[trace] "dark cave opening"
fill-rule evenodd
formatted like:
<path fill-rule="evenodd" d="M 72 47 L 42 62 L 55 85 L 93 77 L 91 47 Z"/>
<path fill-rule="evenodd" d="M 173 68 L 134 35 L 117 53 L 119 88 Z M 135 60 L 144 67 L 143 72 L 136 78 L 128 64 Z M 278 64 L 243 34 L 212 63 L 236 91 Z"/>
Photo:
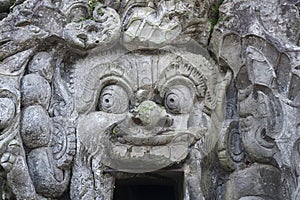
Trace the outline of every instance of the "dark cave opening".
<path fill-rule="evenodd" d="M 114 191 L 113 200 L 183 200 L 184 190 L 183 177 L 183 173 L 173 172 L 169 172 L 165 173 L 154 173 L 136 174 L 136 176 L 123 177 L 121 176 L 115 179 Z"/>

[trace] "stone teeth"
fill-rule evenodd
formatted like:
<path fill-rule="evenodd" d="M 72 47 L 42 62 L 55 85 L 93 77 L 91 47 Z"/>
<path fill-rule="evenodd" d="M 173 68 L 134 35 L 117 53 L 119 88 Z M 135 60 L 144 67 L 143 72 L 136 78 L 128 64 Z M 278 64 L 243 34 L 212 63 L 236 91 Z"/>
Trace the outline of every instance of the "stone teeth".
<path fill-rule="evenodd" d="M 135 158 L 141 157 L 145 157 L 143 156 L 147 153 L 147 149 L 146 147 L 138 146 L 140 147 L 135 146 L 133 148 L 132 146 L 132 151 L 130 155 L 132 157 L 137 157 Z"/>
<path fill-rule="evenodd" d="M 168 146 L 153 146 L 155 147 L 151 147 L 150 150 L 150 155 L 159 156 L 163 156 L 167 158 L 171 157 L 170 156 L 170 150 Z"/>
<path fill-rule="evenodd" d="M 117 145 L 113 147 L 113 152 L 117 155 L 121 157 L 124 157 L 126 154 L 128 150 L 126 146 L 124 145 Z"/>
<path fill-rule="evenodd" d="M 174 136 L 172 135 L 165 136 L 167 135 L 162 136 L 158 136 L 142 137 L 127 136 L 129 135 L 121 137 L 118 140 L 122 143 L 126 143 L 139 146 L 149 145 L 150 146 L 155 146 L 164 145 L 171 142 Z"/>

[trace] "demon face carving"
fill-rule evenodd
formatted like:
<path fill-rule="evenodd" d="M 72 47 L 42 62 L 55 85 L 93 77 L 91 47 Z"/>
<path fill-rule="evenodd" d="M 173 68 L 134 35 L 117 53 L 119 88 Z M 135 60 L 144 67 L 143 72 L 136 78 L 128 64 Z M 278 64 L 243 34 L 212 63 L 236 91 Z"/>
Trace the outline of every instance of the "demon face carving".
<path fill-rule="evenodd" d="M 125 53 L 120 51 L 105 55 L 87 58 L 76 64 L 75 69 L 74 83 L 77 90 L 75 105 L 79 115 L 77 131 L 78 142 L 77 155 L 78 166 L 88 166 L 92 172 L 103 171 L 106 167 L 125 172 L 138 173 L 154 171 L 165 167 L 184 162 L 188 155 L 191 148 L 197 147 L 202 154 L 208 143 L 213 143 L 213 138 L 208 141 L 211 123 L 210 111 L 216 108 L 216 88 L 212 88 L 211 85 L 217 85 L 216 81 L 222 77 L 222 73 L 216 73 L 217 69 L 210 61 L 200 54 L 196 55 L 188 52 L 179 54 L 169 51 L 161 50 L 145 54 L 141 51 Z M 100 175 L 99 179 L 103 180 Z"/>
<path fill-rule="evenodd" d="M 94 65 L 86 76 L 86 83 L 81 95 L 77 97 L 77 106 L 84 115 L 79 119 L 78 134 L 83 146 L 89 154 L 100 158 L 107 166 L 124 171 L 135 172 L 151 171 L 165 167 L 173 163 L 182 161 L 188 155 L 188 147 L 193 144 L 202 137 L 208 128 L 209 116 L 203 112 L 205 98 L 205 93 L 209 93 L 206 84 L 206 78 L 200 67 L 206 67 L 199 63 L 199 68 L 191 64 L 184 59 L 173 54 L 163 52 L 154 56 L 144 56 L 139 53 L 131 53 L 120 57 L 109 63 L 102 63 Z M 82 101 L 88 103 L 83 105 Z"/>

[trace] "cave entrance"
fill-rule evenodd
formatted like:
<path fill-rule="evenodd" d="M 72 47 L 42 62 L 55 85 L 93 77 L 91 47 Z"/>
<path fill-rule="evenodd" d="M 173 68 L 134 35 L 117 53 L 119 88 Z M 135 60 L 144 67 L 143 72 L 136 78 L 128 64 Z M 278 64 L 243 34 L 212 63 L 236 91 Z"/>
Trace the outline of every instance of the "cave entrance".
<path fill-rule="evenodd" d="M 184 177 L 183 172 L 171 172 L 165 171 L 161 172 L 138 174 L 119 173 L 115 178 L 114 192 L 113 200 L 183 200 L 184 192 Z"/>

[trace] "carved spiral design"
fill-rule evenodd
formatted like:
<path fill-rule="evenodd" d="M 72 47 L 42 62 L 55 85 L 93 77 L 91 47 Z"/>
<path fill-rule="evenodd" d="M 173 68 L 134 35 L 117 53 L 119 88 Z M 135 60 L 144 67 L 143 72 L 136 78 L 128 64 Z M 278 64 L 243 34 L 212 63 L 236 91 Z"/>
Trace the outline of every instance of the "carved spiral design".
<path fill-rule="evenodd" d="M 75 133 L 75 129 L 71 127 L 67 128 L 65 128 L 60 124 L 56 122 L 55 124 L 54 122 L 54 129 L 52 141 L 52 148 L 53 156 L 56 162 L 58 168 L 65 168 L 69 167 L 72 161 L 75 154 L 76 144 Z"/>

